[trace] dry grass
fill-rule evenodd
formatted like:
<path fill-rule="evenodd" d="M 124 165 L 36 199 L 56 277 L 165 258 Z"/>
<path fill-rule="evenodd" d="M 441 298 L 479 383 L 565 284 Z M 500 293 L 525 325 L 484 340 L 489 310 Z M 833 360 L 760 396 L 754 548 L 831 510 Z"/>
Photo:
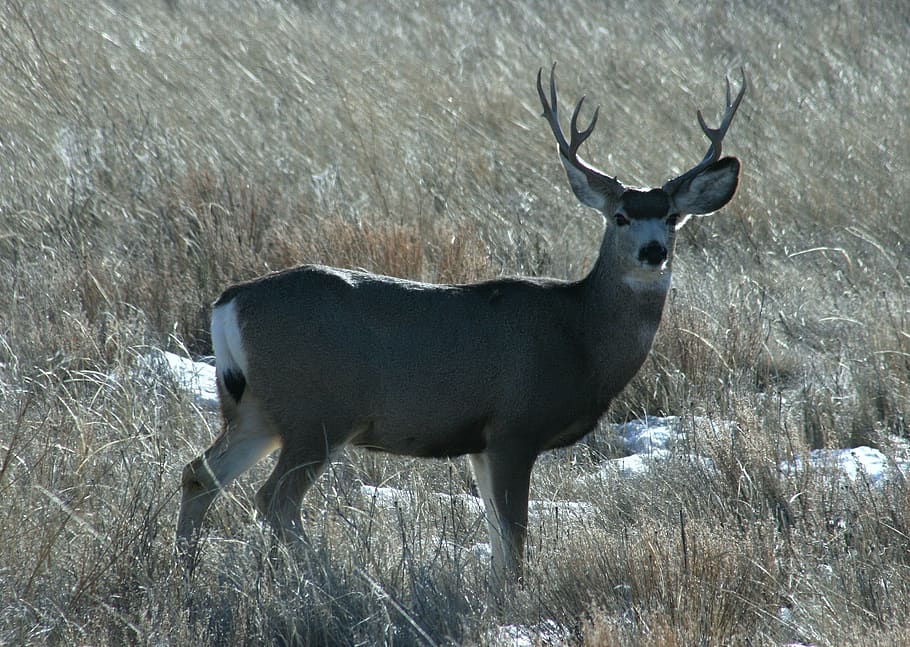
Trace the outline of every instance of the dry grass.
<path fill-rule="evenodd" d="M 506 638 L 493 627 L 514 623 L 538 629 L 540 641 L 576 644 L 905 644 L 910 638 L 910 491 L 901 478 L 881 487 L 827 480 L 821 473 L 780 474 L 779 461 L 812 448 L 871 444 L 893 455 L 910 434 L 908 255 L 910 14 L 888 3 L 711 4 L 698 8 L 657 0 L 604 10 L 600 3 L 459 4 L 190 1 L 127 3 L 10 1 L 0 11 L 0 483 L 0 644 L 500 644 Z M 651 359 L 611 412 L 612 419 L 667 412 L 683 417 L 692 451 L 713 459 L 717 473 L 680 456 L 649 475 L 580 485 L 602 460 L 594 445 L 541 461 L 532 485 L 534 498 L 589 502 L 589 514 L 540 514 L 531 529 L 528 582 L 498 611 L 488 594 L 483 522 L 475 507 L 438 498 L 433 492 L 470 493 L 470 476 L 463 462 L 424 462 L 350 453 L 335 464 L 305 501 L 309 540 L 277 566 L 263 560 L 268 538 L 254 521 L 250 495 L 267 464 L 241 480 L 210 515 L 213 529 L 195 579 L 186 583 L 173 566 L 171 550 L 180 468 L 212 437 L 219 421 L 196 407 L 168 376 L 141 360 L 153 346 L 208 353 L 208 305 L 226 283 L 303 261 L 353 266 L 432 281 L 462 281 L 513 273 L 579 277 L 594 260 L 602 224 L 572 199 L 537 107 L 533 74 L 556 58 L 564 95 L 586 93 L 603 114 L 586 156 L 630 183 L 657 184 L 701 157 L 694 108 L 719 105 L 722 76 L 745 64 L 752 85 L 725 147 L 745 163 L 741 190 L 722 215 L 687 225 L 680 246 L 674 292 Z M 388 509 L 363 495 L 361 485 L 394 485 L 413 495 Z"/>

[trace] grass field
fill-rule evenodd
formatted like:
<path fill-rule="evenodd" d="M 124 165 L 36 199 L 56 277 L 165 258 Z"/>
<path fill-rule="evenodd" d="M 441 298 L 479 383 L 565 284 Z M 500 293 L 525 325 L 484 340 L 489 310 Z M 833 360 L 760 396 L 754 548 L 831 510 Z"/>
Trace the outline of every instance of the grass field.
<path fill-rule="evenodd" d="M 910 90 L 910 10 L 892 2 L 673 3 L 662 2 L 401 3 L 244 0 L 119 2 L 8 0 L 0 15 L 0 644 L 98 645 L 109 644 L 510 644 L 515 626 L 545 644 L 626 645 L 897 645 L 910 643 L 910 486 L 899 474 L 881 486 L 827 478 L 820 470 L 782 471 L 779 464 L 815 449 L 870 445 L 894 457 L 907 450 L 910 397 Z M 172 551 L 181 468 L 217 434 L 219 417 L 193 403 L 168 373 L 146 361 L 153 348 L 207 355 L 210 303 L 228 283 L 302 262 L 319 262 L 435 281 L 466 281 L 511 274 L 581 277 L 596 257 L 603 221 L 576 203 L 558 160 L 533 87 L 537 69 L 556 60 L 565 102 L 583 94 L 602 114 L 583 156 L 629 184 L 658 185 L 700 160 L 706 146 L 694 116 L 700 106 L 712 123 L 723 101 L 723 77 L 745 66 L 751 86 L 723 148 L 744 162 L 739 192 L 723 213 L 686 225 L 678 245 L 674 286 L 652 356 L 612 410 L 596 441 L 538 463 L 531 498 L 587 504 L 585 515 L 541 514 L 530 527 L 527 582 L 502 605 L 493 604 L 482 550 L 487 531 L 477 508 L 435 493 L 470 494 L 472 477 L 464 461 L 418 461 L 350 451 L 338 459 L 305 500 L 306 545 L 275 565 L 264 562 L 269 536 L 256 520 L 251 496 L 270 467 L 265 460 L 214 506 L 201 564 L 189 582 L 174 565 Z M 648 415 L 679 415 L 696 452 L 713 460 L 716 473 L 681 456 L 644 476 L 593 481 L 584 478 L 617 453 L 607 443 L 606 423 Z M 385 508 L 362 496 L 364 484 L 411 492 L 407 503 Z"/>

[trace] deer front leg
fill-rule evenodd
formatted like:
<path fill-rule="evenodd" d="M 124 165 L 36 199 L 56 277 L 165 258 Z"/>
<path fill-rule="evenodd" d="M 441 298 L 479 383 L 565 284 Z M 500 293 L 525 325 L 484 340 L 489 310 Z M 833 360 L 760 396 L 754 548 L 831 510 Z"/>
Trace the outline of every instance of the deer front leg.
<path fill-rule="evenodd" d="M 483 500 L 491 544 L 494 576 L 499 582 L 520 581 L 523 575 L 524 548 L 527 526 L 530 476 L 536 456 L 525 456 L 520 452 L 488 451 L 470 456 L 476 483 Z"/>
<path fill-rule="evenodd" d="M 229 483 L 278 446 L 278 438 L 260 416 L 247 415 L 225 425 L 222 432 L 211 446 L 202 454 L 185 466 L 182 478 L 182 496 L 176 534 L 176 555 L 190 572 L 195 564 L 197 544 L 201 531 L 203 518 L 213 502 Z"/>

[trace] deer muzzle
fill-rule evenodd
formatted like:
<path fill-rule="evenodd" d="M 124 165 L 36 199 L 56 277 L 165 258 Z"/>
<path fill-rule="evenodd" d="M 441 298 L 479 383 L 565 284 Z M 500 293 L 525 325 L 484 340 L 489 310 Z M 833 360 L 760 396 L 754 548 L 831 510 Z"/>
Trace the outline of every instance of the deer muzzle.
<path fill-rule="evenodd" d="M 642 263 L 656 267 L 661 265 L 667 260 L 668 254 L 666 246 L 655 240 L 653 240 L 640 249 L 638 255 L 638 260 Z"/>

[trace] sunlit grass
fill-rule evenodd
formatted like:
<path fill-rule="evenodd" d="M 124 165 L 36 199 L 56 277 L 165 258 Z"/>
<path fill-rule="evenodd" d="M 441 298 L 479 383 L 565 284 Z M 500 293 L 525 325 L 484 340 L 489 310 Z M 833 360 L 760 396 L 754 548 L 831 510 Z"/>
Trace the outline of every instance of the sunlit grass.
<path fill-rule="evenodd" d="M 812 448 L 875 445 L 890 455 L 903 451 L 910 402 L 907 262 L 910 161 L 907 10 L 890 4 L 682 5 L 668 2 L 483 4 L 174 1 L 140 4 L 12 1 L 0 8 L 0 535 L 0 642 L 16 644 L 256 644 L 497 643 L 499 625 L 558 626 L 559 641 L 593 644 L 903 644 L 908 639 L 910 500 L 905 484 L 834 483 L 811 472 L 782 475 L 779 461 Z M 469 281 L 513 273 L 578 278 L 594 263 L 602 222 L 575 203 L 537 104 L 534 75 L 554 60 L 566 103 L 583 93 L 602 114 L 583 156 L 628 183 L 657 185 L 698 161 L 706 148 L 694 115 L 699 107 L 712 122 L 723 100 L 723 78 L 744 66 L 751 86 L 723 148 L 744 162 L 740 191 L 719 215 L 690 223 L 683 231 L 668 309 L 651 358 L 608 415 L 614 420 L 665 413 L 682 417 L 693 452 L 713 459 L 716 474 L 679 458 L 651 475 L 581 486 L 602 458 L 600 441 L 541 461 L 533 477 L 532 498 L 589 503 L 595 513 L 581 519 L 543 514 L 531 524 L 526 586 L 497 606 L 487 586 L 486 529 L 476 507 L 445 505 L 434 493 L 471 494 L 471 476 L 463 461 L 416 461 L 350 452 L 336 462 L 305 500 L 308 542 L 274 566 L 264 558 L 271 539 L 254 518 L 251 494 L 270 466 L 258 466 L 215 505 L 200 567 L 191 582 L 173 567 L 172 546 L 180 470 L 215 434 L 220 422 L 143 359 L 154 346 L 210 354 L 207 328 L 211 302 L 228 283 L 306 261 L 348 266 L 432 281 Z M 411 493 L 407 507 L 378 508 L 360 486 L 392 486 Z"/>

